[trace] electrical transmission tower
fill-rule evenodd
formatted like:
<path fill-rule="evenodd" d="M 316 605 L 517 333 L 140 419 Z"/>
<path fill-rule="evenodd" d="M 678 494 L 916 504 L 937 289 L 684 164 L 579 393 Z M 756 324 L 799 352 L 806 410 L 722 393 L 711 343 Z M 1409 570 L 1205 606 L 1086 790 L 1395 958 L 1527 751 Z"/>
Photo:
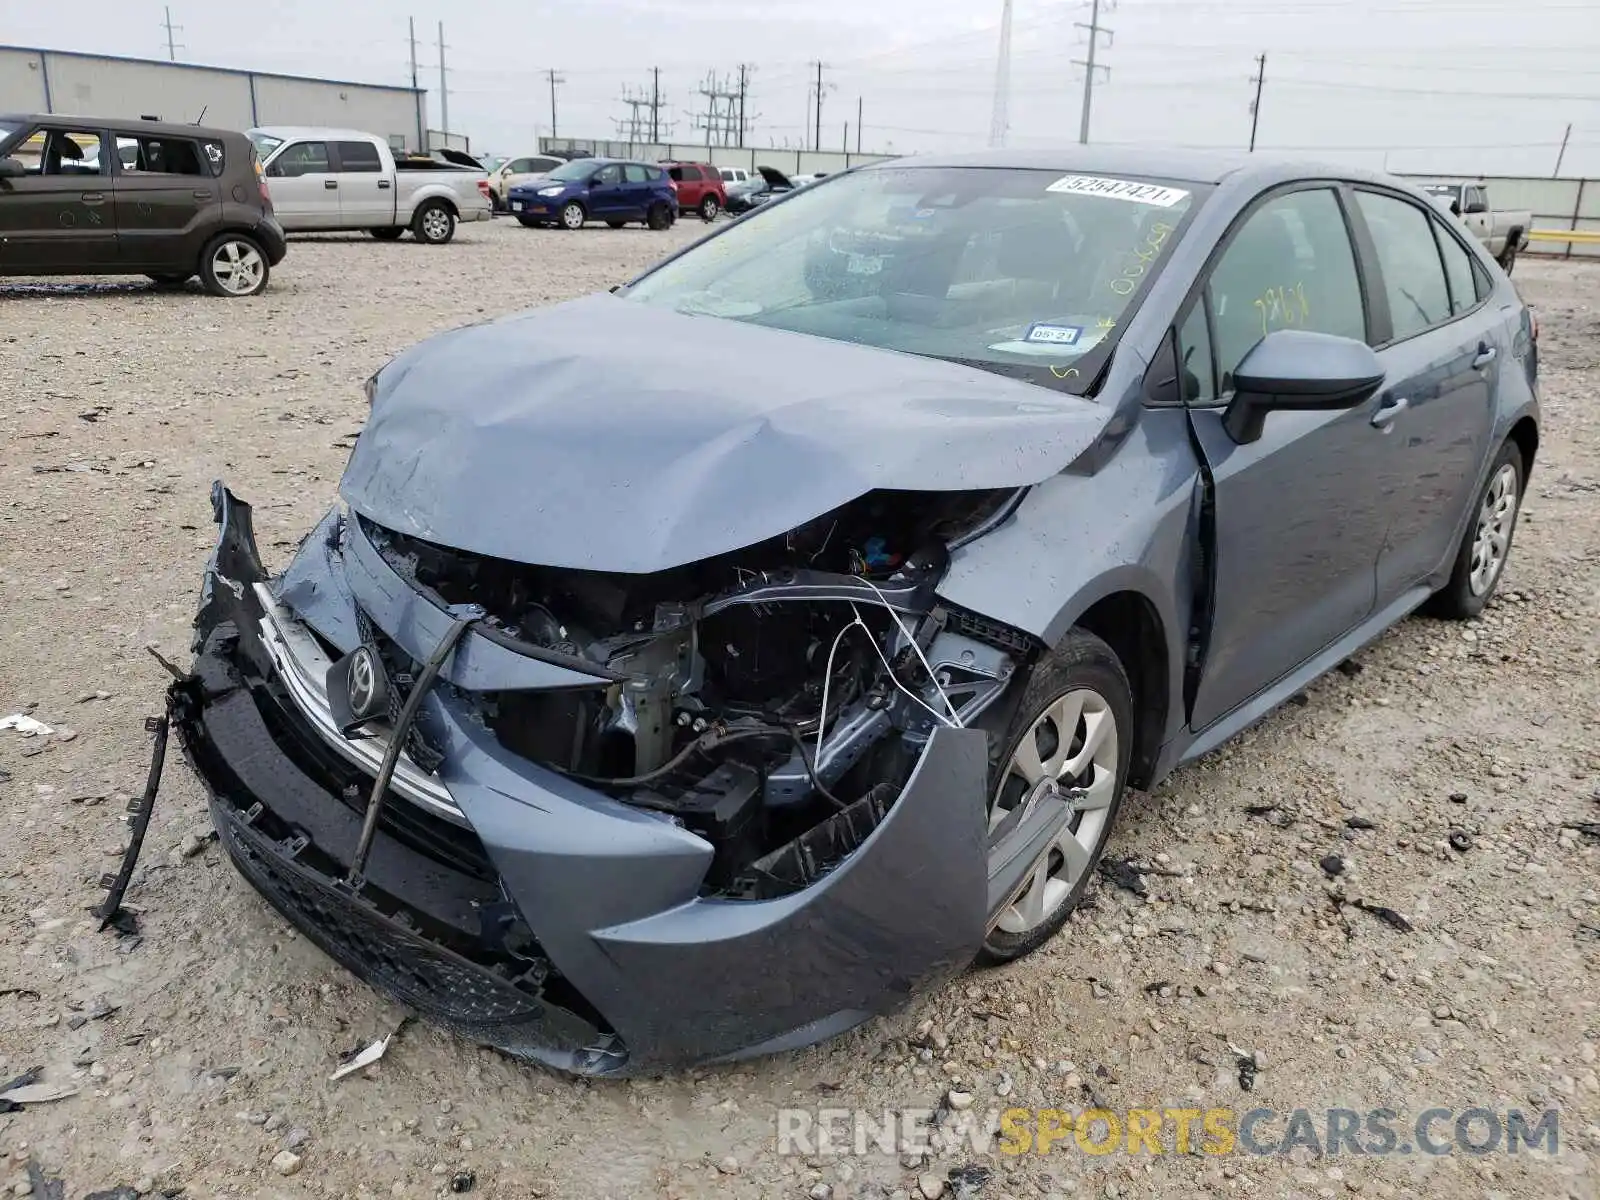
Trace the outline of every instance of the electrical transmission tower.
<path fill-rule="evenodd" d="M 630 143 L 643 143 L 651 140 L 652 109 L 652 96 L 649 92 L 626 91 L 619 99 L 628 111 L 628 115 L 614 120 L 618 137 Z"/>
<path fill-rule="evenodd" d="M 705 101 L 705 110 L 695 116 L 695 128 L 705 132 L 707 147 L 715 145 L 728 146 L 737 145 L 742 138 L 743 113 L 748 81 L 746 68 L 741 67 L 740 82 L 735 86 L 725 77 L 719 81 L 714 72 L 709 72 L 698 93 Z"/>
<path fill-rule="evenodd" d="M 181 43 L 174 42 L 174 34 L 182 31 L 183 27 L 172 22 L 170 7 L 168 5 L 165 9 L 165 20 L 162 24 L 166 34 L 166 39 L 169 56 L 169 60 L 176 61 L 176 49 L 181 48 L 187 48 Z"/>
<path fill-rule="evenodd" d="M 1084 94 L 1080 126 L 1080 144 L 1088 144 L 1092 105 L 1092 95 L 1097 71 L 1105 72 L 1104 77 L 1109 80 L 1110 68 L 1096 63 L 1096 56 L 1099 45 L 1099 36 L 1103 33 L 1107 39 L 1105 44 L 1108 48 L 1113 42 L 1113 31 L 1100 24 L 1102 6 L 1109 10 L 1115 10 L 1115 0 L 1091 0 L 1091 21 L 1087 23 L 1075 23 L 1075 27 L 1088 30 L 1088 46 L 1086 60 L 1073 60 L 1074 64 L 1085 68 Z"/>
<path fill-rule="evenodd" d="M 1012 0 L 1003 0 L 1000 40 L 996 72 L 990 138 L 990 146 L 995 148 L 1004 147 L 1009 124 L 1008 113 L 1009 100 L 1012 30 Z"/>

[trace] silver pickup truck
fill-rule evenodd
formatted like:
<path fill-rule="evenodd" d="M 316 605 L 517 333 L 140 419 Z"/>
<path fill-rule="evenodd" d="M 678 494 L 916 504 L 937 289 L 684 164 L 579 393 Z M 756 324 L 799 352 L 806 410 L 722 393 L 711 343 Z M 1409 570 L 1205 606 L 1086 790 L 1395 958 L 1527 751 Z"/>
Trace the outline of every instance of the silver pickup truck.
<path fill-rule="evenodd" d="M 1422 189 L 1438 204 L 1460 219 L 1472 235 L 1478 239 L 1509 275 L 1512 270 L 1519 252 L 1526 247 L 1533 214 L 1528 211 L 1495 210 L 1491 207 L 1487 186 L 1481 182 L 1448 181 L 1422 184 Z"/>
<path fill-rule="evenodd" d="M 398 239 L 409 228 L 419 241 L 442 245 L 453 238 L 458 221 L 488 220 L 492 216 L 486 172 L 476 165 L 429 158 L 395 158 L 385 140 L 363 132 L 313 127 L 263 127 L 248 131 L 261 161 L 277 217 L 287 232 L 365 230 L 380 240 Z"/>

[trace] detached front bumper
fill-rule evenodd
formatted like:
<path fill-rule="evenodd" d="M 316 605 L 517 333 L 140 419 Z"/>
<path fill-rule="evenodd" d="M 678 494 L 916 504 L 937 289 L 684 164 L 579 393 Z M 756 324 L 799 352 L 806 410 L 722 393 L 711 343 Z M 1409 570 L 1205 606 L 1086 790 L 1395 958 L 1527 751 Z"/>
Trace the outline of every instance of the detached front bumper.
<path fill-rule="evenodd" d="M 359 531 L 331 515 L 306 541 L 288 573 L 269 584 L 255 549 L 248 508 L 217 484 L 213 498 L 220 531 L 197 617 L 193 677 L 171 689 L 170 709 L 190 762 L 206 784 L 220 839 L 246 879 L 316 943 L 360 978 L 468 1037 L 569 1072 L 618 1074 L 774 1052 L 831 1037 L 963 968 L 981 943 L 987 904 L 983 817 L 986 741 L 981 731 L 942 728 L 934 733 L 900 797 L 856 852 L 811 887 L 775 900 L 735 901 L 700 896 L 713 848 L 662 815 L 635 809 L 510 753 L 475 719 L 459 693 L 476 681 L 501 687 L 521 668 L 499 656 L 515 653 L 469 632 L 423 707 L 430 741 L 444 752 L 434 773 L 402 758 L 363 880 L 354 891 L 344 883 L 372 780 L 370 766 L 323 725 L 285 653 L 287 619 L 307 642 L 347 652 L 358 642 L 358 618 L 406 641 L 450 618 L 363 552 Z M 560 669 L 532 661 L 529 678 Z"/>

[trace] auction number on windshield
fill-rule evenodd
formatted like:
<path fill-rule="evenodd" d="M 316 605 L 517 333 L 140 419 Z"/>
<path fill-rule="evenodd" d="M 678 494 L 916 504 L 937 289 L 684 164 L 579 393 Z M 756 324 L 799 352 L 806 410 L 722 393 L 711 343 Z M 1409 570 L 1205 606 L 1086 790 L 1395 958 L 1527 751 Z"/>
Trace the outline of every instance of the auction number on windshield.
<path fill-rule="evenodd" d="M 1119 296 L 1130 295 L 1158 257 L 1166 242 L 1174 230 L 1172 226 L 1158 221 L 1151 226 L 1145 241 L 1132 251 L 1133 259 L 1110 283 L 1111 290 Z"/>

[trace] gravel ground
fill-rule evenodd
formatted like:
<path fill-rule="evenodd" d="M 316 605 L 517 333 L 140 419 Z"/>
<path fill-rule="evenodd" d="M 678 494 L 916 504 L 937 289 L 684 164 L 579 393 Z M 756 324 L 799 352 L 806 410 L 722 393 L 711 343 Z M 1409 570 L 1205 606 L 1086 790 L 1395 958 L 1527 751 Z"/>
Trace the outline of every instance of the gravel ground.
<path fill-rule="evenodd" d="M 141 787 L 164 678 L 146 645 L 184 662 L 196 587 L 213 536 L 206 488 L 218 476 L 255 505 L 261 547 L 277 568 L 328 503 L 364 410 L 360 382 L 391 355 L 435 330 L 611 284 L 702 230 L 534 232 L 502 222 L 466 229 L 448 249 L 335 238 L 298 242 L 263 299 L 234 303 L 117 284 L 0 286 L 0 422 L 0 716 L 25 708 L 57 729 L 49 739 L 0 732 L 0 810 L 9 827 L 0 897 L 0 1079 L 36 1067 L 77 1094 L 0 1117 L 0 1186 L 25 1195 L 29 1162 L 66 1181 L 69 1198 L 116 1185 L 194 1197 L 434 1196 L 471 1170 L 477 1194 L 496 1197 L 907 1197 L 944 1191 L 972 1196 L 1595 1197 L 1600 1166 L 1600 839 L 1560 827 L 1600 816 L 1600 267 L 1525 260 L 1517 278 L 1543 317 L 1545 442 L 1501 599 L 1469 627 L 1416 618 L 1234 743 L 1129 803 L 1111 853 L 1148 865 L 1143 896 L 1107 884 L 1043 953 L 1004 970 L 974 974 L 828 1046 L 755 1064 L 613 1085 L 560 1079 L 411 1024 L 377 1066 L 331 1084 L 339 1054 L 392 1030 L 402 1014 L 312 949 L 257 899 L 207 837 L 201 789 L 174 755 L 130 900 L 144 911 L 142 941 L 99 934 L 85 912 L 125 842 L 125 799 Z M 1008 1105 L 1391 1109 L 1561 1107 L 1560 1155 L 1324 1156 L 1089 1155 L 1068 1141 L 1046 1156 L 779 1156 L 774 1139 L 777 1108 L 933 1108 L 952 1088 L 973 1114 Z M 1333 886 L 1405 914 L 1411 933 L 1328 899 Z M 1260 1072 L 1246 1093 L 1233 1047 L 1255 1057 Z M 1330 854 L 1345 864 L 1335 885 L 1318 865 Z"/>

